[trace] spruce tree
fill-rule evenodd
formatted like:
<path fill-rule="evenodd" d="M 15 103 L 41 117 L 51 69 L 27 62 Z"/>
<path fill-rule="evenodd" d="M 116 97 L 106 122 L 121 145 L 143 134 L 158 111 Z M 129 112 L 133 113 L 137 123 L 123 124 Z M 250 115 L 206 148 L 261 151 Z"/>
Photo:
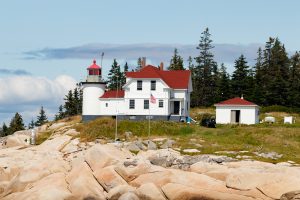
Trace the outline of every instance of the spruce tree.
<path fill-rule="evenodd" d="M 234 69 L 235 67 L 235 69 L 232 75 L 231 85 L 232 87 L 233 95 L 241 97 L 242 95 L 249 99 L 249 96 L 252 96 L 251 90 L 250 88 L 252 87 L 251 83 L 251 79 L 249 71 L 249 67 L 247 64 L 246 58 L 245 58 L 243 54 L 235 61 Z"/>
<path fill-rule="evenodd" d="M 80 108 L 81 104 L 80 97 L 80 92 L 78 88 L 75 88 L 73 94 L 74 108 L 73 107 L 74 112 L 73 115 L 81 114 L 80 113 Z"/>
<path fill-rule="evenodd" d="M 30 123 L 28 125 L 28 129 L 33 129 L 35 127 L 35 123 L 33 119 L 32 119 Z"/>
<path fill-rule="evenodd" d="M 229 99 L 231 96 L 231 95 L 230 77 L 225 66 L 223 62 L 219 70 L 217 82 L 217 90 L 216 101 L 214 102 L 218 102 Z"/>
<path fill-rule="evenodd" d="M 137 61 L 137 66 L 135 70 L 136 71 L 137 71 L 141 70 L 142 66 L 142 59 L 140 56 Z"/>
<path fill-rule="evenodd" d="M 296 107 L 300 108 L 300 56 L 299 52 L 296 52 L 291 58 L 291 63 L 289 80 L 288 99 L 288 105 L 292 107 Z"/>
<path fill-rule="evenodd" d="M 0 137 L 3 137 L 8 135 L 8 133 L 9 129 L 5 123 L 3 123 Z"/>
<path fill-rule="evenodd" d="M 8 132 L 7 136 L 8 135 L 12 134 L 17 131 L 23 130 L 25 129 L 22 117 L 18 112 L 16 113 L 15 113 L 14 117 L 11 119 L 8 131 Z"/>
<path fill-rule="evenodd" d="M 259 47 L 257 54 L 256 65 L 255 63 L 254 71 L 254 75 L 253 96 L 253 100 L 256 104 L 260 105 L 264 105 L 266 104 L 265 95 L 266 86 L 265 83 L 266 83 L 265 78 L 266 72 L 263 67 L 263 52 L 261 48 Z"/>
<path fill-rule="evenodd" d="M 129 66 L 128 68 L 128 63 L 126 62 L 124 66 L 124 68 L 121 78 L 121 85 L 120 89 L 125 85 L 126 81 L 126 72 L 128 72 Z"/>
<path fill-rule="evenodd" d="M 209 106 L 213 104 L 214 100 L 215 93 L 211 92 L 216 90 L 216 86 L 214 82 L 214 74 L 216 77 L 217 64 L 214 60 L 214 56 L 211 51 L 214 47 L 212 44 L 212 40 L 210 39 L 211 35 L 207 27 L 201 34 L 200 42 L 197 48 L 200 51 L 198 56 L 195 57 L 196 65 L 193 73 L 194 91 L 191 97 L 191 106 Z"/>
<path fill-rule="evenodd" d="M 282 45 L 278 38 L 270 38 L 266 45 L 264 52 L 264 56 L 263 67 L 266 72 L 264 78 L 266 82 L 265 85 L 266 90 L 265 97 L 267 105 L 288 105 L 287 99 L 288 91 L 289 82 L 288 84 L 289 76 L 289 61 L 284 45 Z"/>
<path fill-rule="evenodd" d="M 75 115 L 76 111 L 76 108 L 74 99 L 72 90 L 69 90 L 68 94 L 66 95 L 64 99 L 65 103 L 64 105 L 65 111 L 66 116 L 71 116 Z"/>
<path fill-rule="evenodd" d="M 183 61 L 182 57 L 179 54 L 178 56 L 178 51 L 176 47 L 174 50 L 174 54 L 171 59 L 170 63 L 170 67 L 169 65 L 168 70 L 184 70 Z"/>
<path fill-rule="evenodd" d="M 37 121 L 35 122 L 35 126 L 40 126 L 46 123 L 47 121 L 47 117 L 44 110 L 43 106 L 42 105 L 38 116 L 37 117 Z"/>
<path fill-rule="evenodd" d="M 114 60 L 110 70 L 108 74 L 108 88 L 111 90 L 117 90 L 117 88 L 120 89 L 122 78 L 122 73 L 120 69 L 120 65 L 117 62 L 115 58 Z"/>

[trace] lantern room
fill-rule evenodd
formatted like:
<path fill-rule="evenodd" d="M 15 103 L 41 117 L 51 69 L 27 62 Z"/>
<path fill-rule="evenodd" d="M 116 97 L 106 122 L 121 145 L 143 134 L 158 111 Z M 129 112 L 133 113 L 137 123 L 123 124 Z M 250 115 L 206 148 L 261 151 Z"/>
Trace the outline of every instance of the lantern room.
<path fill-rule="evenodd" d="M 87 82 L 97 82 L 101 81 L 101 67 L 96 64 L 96 60 L 93 60 L 93 64 L 87 68 L 88 75 L 87 78 Z"/>

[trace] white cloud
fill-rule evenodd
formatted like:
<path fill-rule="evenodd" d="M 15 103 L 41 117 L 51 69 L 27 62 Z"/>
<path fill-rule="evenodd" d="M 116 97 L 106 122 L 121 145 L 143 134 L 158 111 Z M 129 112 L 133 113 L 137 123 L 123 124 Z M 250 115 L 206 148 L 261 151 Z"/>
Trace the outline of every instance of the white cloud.
<path fill-rule="evenodd" d="M 22 76 L 13 76 L 4 78 L 0 78 L 0 113 L 3 113 L 0 117 L 0 121 L 6 121 L 13 116 L 15 112 L 20 112 L 23 116 L 26 123 L 37 116 L 40 106 L 44 106 L 48 114 L 49 118 L 52 118 L 53 113 L 56 113 L 59 105 L 63 102 L 63 98 L 69 90 L 75 88 L 76 84 L 76 80 L 69 76 L 65 75 L 61 75 L 52 80 L 44 77 Z"/>

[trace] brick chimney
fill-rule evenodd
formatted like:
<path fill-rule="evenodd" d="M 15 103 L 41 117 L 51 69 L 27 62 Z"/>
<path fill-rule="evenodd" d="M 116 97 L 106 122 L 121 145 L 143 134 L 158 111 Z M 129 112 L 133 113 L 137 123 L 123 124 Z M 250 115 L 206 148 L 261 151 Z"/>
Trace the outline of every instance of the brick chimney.
<path fill-rule="evenodd" d="M 159 70 L 163 71 L 164 69 L 164 64 L 165 63 L 161 62 L 159 68 Z"/>
<path fill-rule="evenodd" d="M 142 57 L 142 60 L 141 63 L 143 69 L 146 65 L 146 57 Z"/>

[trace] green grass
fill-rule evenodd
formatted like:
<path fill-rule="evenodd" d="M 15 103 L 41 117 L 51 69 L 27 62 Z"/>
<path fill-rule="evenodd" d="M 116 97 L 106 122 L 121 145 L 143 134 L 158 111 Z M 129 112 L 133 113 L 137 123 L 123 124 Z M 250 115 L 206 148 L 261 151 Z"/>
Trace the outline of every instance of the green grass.
<path fill-rule="evenodd" d="M 242 155 L 251 155 L 254 159 L 272 162 L 278 162 L 291 160 L 300 164 L 300 124 L 298 114 L 291 114 L 298 120 L 296 124 L 288 125 L 279 120 L 290 113 L 274 112 L 268 114 L 275 117 L 278 121 L 274 124 L 240 125 L 219 125 L 214 129 L 206 128 L 195 124 L 191 124 L 162 121 L 151 121 L 151 133 L 150 138 L 165 137 L 176 140 L 175 147 L 182 149 L 191 148 L 199 149 L 204 154 L 210 154 L 219 151 L 248 151 L 250 152 Z M 115 120 L 111 118 L 101 118 L 87 123 L 80 123 L 74 127 L 80 132 L 80 137 L 82 141 L 93 141 L 98 138 L 107 139 L 114 139 L 115 135 Z M 118 136 L 121 140 L 125 140 L 125 132 L 130 131 L 133 135 L 132 140 L 139 138 L 148 139 L 148 121 L 118 121 Z M 264 159 L 256 156 L 252 152 L 262 152 L 266 153 L 272 151 L 283 154 L 283 157 L 277 160 Z M 192 110 L 191 115 L 195 116 L 207 113 L 211 114 L 215 111 L 211 108 L 207 108 L 203 109 L 197 108 Z M 262 113 L 263 118 L 266 114 Z"/>

